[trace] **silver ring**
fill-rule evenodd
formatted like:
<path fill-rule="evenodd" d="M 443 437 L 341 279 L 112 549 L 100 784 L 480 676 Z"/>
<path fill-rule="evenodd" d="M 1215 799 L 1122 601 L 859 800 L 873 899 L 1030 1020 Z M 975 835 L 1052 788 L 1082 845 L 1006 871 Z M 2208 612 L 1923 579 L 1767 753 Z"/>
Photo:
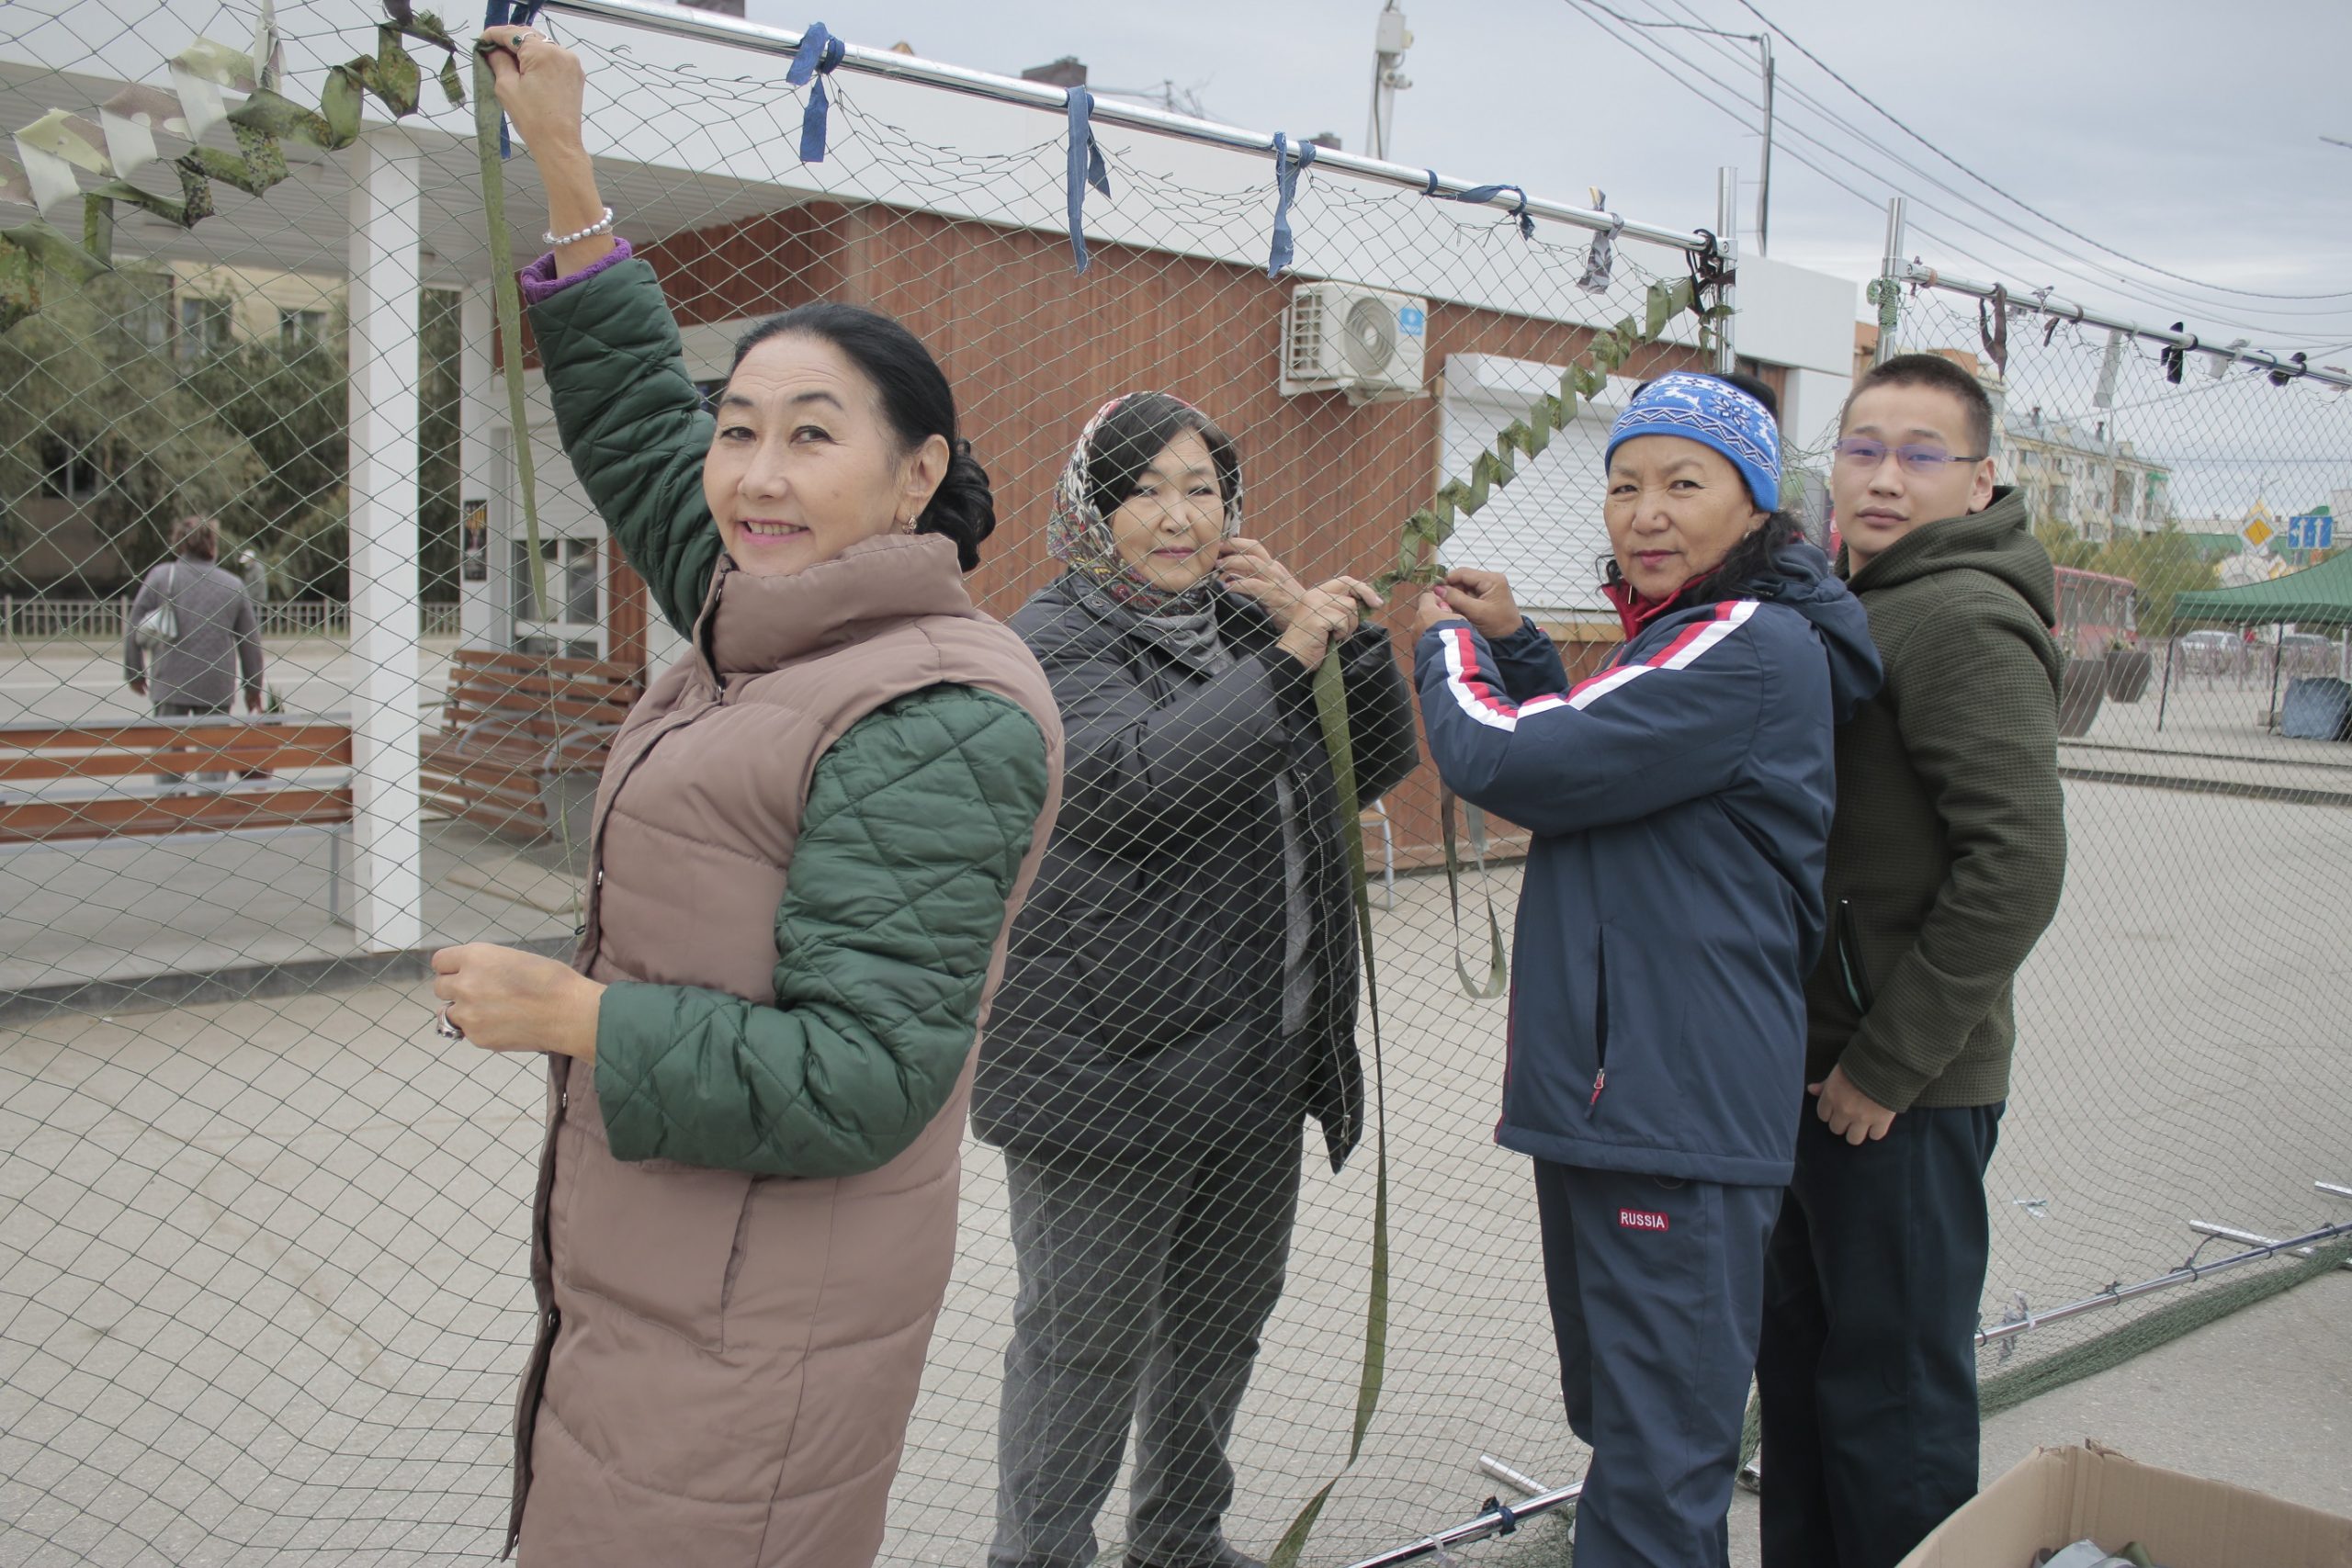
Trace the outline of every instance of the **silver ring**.
<path fill-rule="evenodd" d="M 462 1031 L 450 1020 L 450 1006 L 444 1005 L 438 1011 L 435 1021 L 435 1032 L 443 1038 L 452 1040 L 462 1040 L 466 1038 Z"/>

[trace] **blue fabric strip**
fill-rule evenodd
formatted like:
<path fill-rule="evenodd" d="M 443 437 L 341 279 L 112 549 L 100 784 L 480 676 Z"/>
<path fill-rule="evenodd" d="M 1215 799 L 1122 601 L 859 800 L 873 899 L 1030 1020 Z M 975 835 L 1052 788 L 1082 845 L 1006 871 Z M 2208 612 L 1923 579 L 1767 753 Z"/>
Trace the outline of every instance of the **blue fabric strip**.
<path fill-rule="evenodd" d="M 1112 194 L 1104 160 L 1091 130 L 1091 110 L 1094 100 L 1091 93 L 1082 86 L 1067 89 L 1069 140 L 1067 175 L 1067 207 L 1069 232 L 1077 272 L 1085 273 L 1090 264 L 1083 231 L 1083 208 L 1086 187 L 1091 185 L 1107 197 Z"/>
<path fill-rule="evenodd" d="M 826 151 L 829 102 L 824 78 L 841 64 L 846 54 L 846 42 L 831 34 L 822 22 L 813 22 L 802 35 L 786 78 L 788 85 L 811 87 L 804 110 L 799 157 L 803 163 L 823 162 Z"/>
<path fill-rule="evenodd" d="M 1494 184 L 1476 186 L 1443 198 L 1468 204 L 1485 204 L 1505 192 L 1510 192 L 1517 196 L 1518 201 L 1512 215 L 1518 221 L 1523 238 L 1532 241 L 1535 231 L 1533 220 L 1527 211 L 1527 197 L 1522 187 L 1510 184 Z M 1430 194 L 1434 194 L 1435 176 L 1432 172 Z"/>
<path fill-rule="evenodd" d="M 1289 212 L 1295 194 L 1298 174 L 1314 162 L 1318 149 L 1313 141 L 1302 141 L 1293 145 L 1284 134 L 1277 132 L 1273 139 L 1272 151 L 1276 164 L 1277 198 L 1267 276 L 1277 277 L 1295 261 L 1295 242 Z"/>

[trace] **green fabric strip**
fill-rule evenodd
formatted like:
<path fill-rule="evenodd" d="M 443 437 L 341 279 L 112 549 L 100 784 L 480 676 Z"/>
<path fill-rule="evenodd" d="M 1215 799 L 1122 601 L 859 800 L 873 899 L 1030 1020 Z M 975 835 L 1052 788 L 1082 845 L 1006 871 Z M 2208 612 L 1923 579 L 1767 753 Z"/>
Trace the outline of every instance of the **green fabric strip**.
<path fill-rule="evenodd" d="M 536 479 L 527 423 L 526 395 L 521 338 L 521 304 L 505 209 L 502 162 L 499 150 L 502 113 L 495 96 L 494 83 L 486 51 L 496 46 L 477 42 L 473 67 L 476 137 L 497 316 L 526 536 L 534 619 L 548 614 L 546 574 L 536 508 Z"/>
<path fill-rule="evenodd" d="M 1385 1375 L 1389 1302 L 1388 1178 L 1385 1128 L 1385 1077 L 1379 1000 L 1361 811 L 1340 660 L 1335 646 L 1314 673 L 1313 690 L 1319 727 L 1333 766 L 1343 839 L 1347 846 L 1373 1040 L 1372 1110 L 1375 1158 L 1375 1199 L 1372 1256 L 1361 1377 L 1347 1461 L 1340 1472 L 1316 1492 L 1294 1520 L 1268 1560 L 1268 1568 L 1296 1568 L 1313 1529 L 1340 1478 L 1360 1456 L 1379 1401 Z"/>

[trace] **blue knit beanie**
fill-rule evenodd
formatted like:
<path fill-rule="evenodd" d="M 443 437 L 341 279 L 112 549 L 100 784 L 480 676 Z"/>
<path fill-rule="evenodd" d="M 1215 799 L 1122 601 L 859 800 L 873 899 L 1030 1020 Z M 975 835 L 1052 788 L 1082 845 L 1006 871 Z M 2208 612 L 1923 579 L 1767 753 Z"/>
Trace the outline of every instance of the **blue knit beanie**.
<path fill-rule="evenodd" d="M 1776 421 L 1759 401 L 1729 383 L 1710 376 L 1677 371 L 1659 378 L 1644 388 L 1614 422 L 1604 457 L 1604 466 L 1621 444 L 1635 436 L 1659 434 L 1678 436 L 1705 445 L 1720 452 L 1738 468 L 1757 506 L 1769 513 L 1779 510 L 1781 448 Z"/>

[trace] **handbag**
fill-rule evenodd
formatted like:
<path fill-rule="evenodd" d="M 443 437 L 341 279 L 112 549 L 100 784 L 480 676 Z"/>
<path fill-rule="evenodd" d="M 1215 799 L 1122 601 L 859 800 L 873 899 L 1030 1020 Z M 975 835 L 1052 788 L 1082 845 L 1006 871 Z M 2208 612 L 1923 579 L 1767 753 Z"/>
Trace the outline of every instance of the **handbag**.
<path fill-rule="evenodd" d="M 150 652 L 157 652 L 175 645 L 181 635 L 172 593 L 173 571 L 167 567 L 163 603 L 138 619 L 133 627 L 133 636 L 141 648 Z"/>

